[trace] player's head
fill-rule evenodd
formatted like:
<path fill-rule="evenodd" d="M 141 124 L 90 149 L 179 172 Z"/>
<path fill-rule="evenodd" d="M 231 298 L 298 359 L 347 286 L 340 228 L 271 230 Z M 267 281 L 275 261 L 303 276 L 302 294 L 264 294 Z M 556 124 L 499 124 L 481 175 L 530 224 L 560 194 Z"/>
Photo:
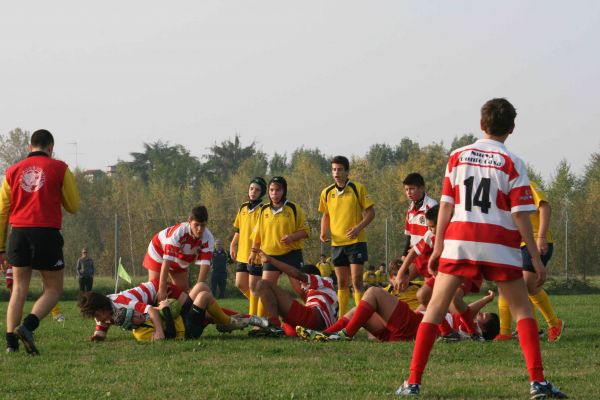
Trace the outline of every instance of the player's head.
<path fill-rule="evenodd" d="M 223 245 L 221 240 L 220 239 L 216 239 L 218 240 L 215 240 L 215 248 L 219 249 L 219 250 L 223 248 Z"/>
<path fill-rule="evenodd" d="M 388 270 L 388 277 L 390 281 L 394 280 L 402 264 L 402 261 L 398 259 L 394 260 L 393 260 L 389 263 Z"/>
<path fill-rule="evenodd" d="M 426 211 L 425 216 L 427 225 L 429 230 L 433 232 L 435 235 L 436 231 L 437 223 L 439 211 L 439 205 L 435 205 Z"/>
<path fill-rule="evenodd" d="M 131 330 L 136 328 L 140 326 L 146 322 L 146 318 L 145 315 L 137 311 L 132 308 L 120 308 L 114 313 L 113 318 L 113 323 L 118 326 L 125 330 Z"/>
<path fill-rule="evenodd" d="M 265 195 L 267 190 L 267 186 L 265 180 L 261 177 L 254 177 L 250 182 L 248 192 L 248 196 L 250 200 L 256 200 L 261 199 Z"/>
<path fill-rule="evenodd" d="M 112 301 L 105 295 L 95 292 L 84 292 L 79 296 L 77 305 L 83 318 L 95 318 L 99 321 L 103 322 L 112 321 L 113 309 Z"/>
<path fill-rule="evenodd" d="M 44 151 L 50 154 L 52 154 L 54 144 L 54 140 L 53 136 L 49 131 L 44 129 L 41 129 L 34 132 L 31 137 L 30 142 L 30 150 L 39 150 Z"/>
<path fill-rule="evenodd" d="M 414 172 L 407 175 L 403 181 L 404 188 L 407 198 L 411 201 L 419 201 L 423 199 L 425 192 L 425 183 L 424 179 L 420 173 Z"/>
<path fill-rule="evenodd" d="M 481 312 L 477 314 L 476 319 L 480 328 L 482 333 L 482 337 L 486 340 L 493 340 L 497 336 L 500 331 L 500 323 L 498 314 L 486 312 L 482 313 Z"/>
<path fill-rule="evenodd" d="M 375 266 L 372 264 L 371 263 L 368 267 L 368 271 L 370 271 L 374 272 L 375 270 Z"/>
<path fill-rule="evenodd" d="M 344 156 L 339 155 L 332 158 L 331 163 L 331 167 L 332 175 L 336 183 L 345 183 L 347 180 L 349 172 L 349 160 Z"/>
<path fill-rule="evenodd" d="M 493 136 L 500 137 L 510 134 L 514 130 L 515 124 L 514 120 L 515 120 L 517 113 L 515 108 L 509 101 L 504 98 L 496 98 L 486 102 L 481 109 L 481 129 L 489 135 Z"/>
<path fill-rule="evenodd" d="M 319 258 L 321 262 L 325 262 L 326 260 L 326 256 L 325 254 L 321 254 L 319 257 Z"/>
<path fill-rule="evenodd" d="M 284 177 L 280 176 L 274 176 L 269 182 L 268 188 L 269 196 L 270 201 L 274 204 L 279 204 L 285 201 L 287 194 L 287 182 Z"/>
<path fill-rule="evenodd" d="M 321 276 L 320 271 L 315 265 L 311 264 L 307 264 L 302 266 L 301 271 L 306 274 L 315 275 Z"/>
<path fill-rule="evenodd" d="M 208 222 L 208 213 L 207 208 L 203 205 L 198 205 L 191 210 L 188 220 L 190 227 L 190 232 L 194 237 L 199 238 L 201 237 L 205 230 Z"/>

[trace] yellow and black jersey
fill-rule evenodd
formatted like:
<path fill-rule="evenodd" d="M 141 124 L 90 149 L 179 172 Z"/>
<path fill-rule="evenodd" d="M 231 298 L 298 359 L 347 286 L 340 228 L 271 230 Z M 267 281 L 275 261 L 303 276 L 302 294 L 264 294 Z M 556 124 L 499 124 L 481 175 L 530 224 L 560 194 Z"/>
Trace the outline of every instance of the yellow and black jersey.
<path fill-rule="evenodd" d="M 282 207 L 274 211 L 269 204 L 262 206 L 260 210 L 258 221 L 253 230 L 251 239 L 255 244 L 259 245 L 260 249 L 269 255 L 282 255 L 294 250 L 298 250 L 304 248 L 304 239 L 297 240 L 287 245 L 280 240 L 285 236 L 301 230 L 303 230 L 310 235 L 310 229 L 308 225 L 303 211 L 300 206 L 287 200 Z"/>
<path fill-rule="evenodd" d="M 411 281 L 406 291 L 402 292 L 399 292 L 395 290 L 392 284 L 389 284 L 384 290 L 391 294 L 400 300 L 408 305 L 413 312 L 419 305 L 416 294 L 420 287 L 422 287 L 424 283 L 423 281 Z"/>
<path fill-rule="evenodd" d="M 545 202 L 549 202 L 543 190 L 536 182 L 530 181 L 530 186 L 536 207 L 536 211 L 534 213 L 530 213 L 530 218 L 532 226 L 534 240 L 538 237 L 539 228 L 540 224 L 540 217 L 539 209 L 540 203 Z M 546 238 L 548 243 L 552 243 L 553 241 L 550 229 L 547 230 Z M 521 242 L 521 247 L 525 246 L 525 242 Z"/>
<path fill-rule="evenodd" d="M 349 180 L 343 190 L 339 191 L 334 183 L 327 187 L 321 192 L 319 207 L 320 212 L 329 214 L 330 222 L 331 237 L 333 246 L 343 246 L 366 241 L 365 229 L 361 230 L 358 236 L 353 239 L 346 238 L 346 233 L 348 230 L 362 221 L 363 217 L 363 211 L 373 206 L 374 203 L 367 193 L 366 189 L 362 184 L 350 181 Z"/>
<path fill-rule="evenodd" d="M 249 202 L 245 202 L 240 206 L 233 225 L 239 236 L 238 240 L 236 261 L 243 263 L 247 263 L 250 255 L 250 251 L 252 244 L 251 236 L 254 228 L 259 218 L 261 208 L 263 205 L 262 203 L 257 205 L 251 209 Z"/>

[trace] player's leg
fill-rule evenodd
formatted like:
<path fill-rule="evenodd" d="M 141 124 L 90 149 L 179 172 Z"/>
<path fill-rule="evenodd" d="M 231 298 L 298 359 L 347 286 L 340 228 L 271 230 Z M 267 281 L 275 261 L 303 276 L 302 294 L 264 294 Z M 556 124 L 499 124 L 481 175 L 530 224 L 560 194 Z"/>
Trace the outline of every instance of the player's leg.
<path fill-rule="evenodd" d="M 432 348 L 438 333 L 438 326 L 443 316 L 447 311 L 450 303 L 457 289 L 463 281 L 461 277 L 440 272 L 437 276 L 431 299 L 422 321 L 417 331 L 414 349 L 410 369 L 410 375 L 407 381 L 408 384 L 420 384 L 422 375 L 427 363 Z"/>
<path fill-rule="evenodd" d="M 498 311 L 500 323 L 500 332 L 494 340 L 499 341 L 512 340 L 511 328 L 512 322 L 512 316 L 510 310 L 509 305 L 505 298 L 501 294 L 498 297 Z"/>
<path fill-rule="evenodd" d="M 328 328 L 323 331 L 323 332 L 328 333 L 334 333 L 344 329 L 352 318 L 356 310 L 356 307 L 354 307 L 351 309 L 345 314 L 339 317 L 337 321 L 332 325 Z"/>
<path fill-rule="evenodd" d="M 525 360 L 530 376 L 530 381 L 542 382 L 544 379 L 537 323 L 533 317 L 528 297 L 527 289 L 523 279 L 513 279 L 515 280 L 497 282 L 500 295 L 506 299 L 509 305 L 512 314 L 517 323 L 518 336 Z"/>
<path fill-rule="evenodd" d="M 18 349 L 18 340 L 14 333 L 15 329 L 19 324 L 22 318 L 24 305 L 28 294 L 30 281 L 32 273 L 32 267 L 13 267 L 13 275 L 12 292 L 8 303 L 6 319 L 7 323 L 6 335 L 7 347 L 7 351 L 13 351 Z"/>
<path fill-rule="evenodd" d="M 349 266 L 335 266 L 335 273 L 337 278 L 338 286 L 337 295 L 338 293 L 339 316 L 343 316 L 347 311 L 349 307 L 350 290 L 349 289 L 351 274 Z"/>
<path fill-rule="evenodd" d="M 418 300 L 420 304 L 426 307 L 428 304 L 431 298 L 433 291 L 434 282 L 434 278 L 429 278 L 423 286 L 417 290 L 417 294 L 416 295 Z"/>
<path fill-rule="evenodd" d="M 235 286 L 239 289 L 246 298 L 250 299 L 250 294 L 249 277 L 250 275 L 248 271 L 245 263 L 237 263 L 236 270 L 235 282 Z"/>
<path fill-rule="evenodd" d="M 293 300 L 289 293 L 277 286 L 277 284 L 269 280 L 262 279 L 257 286 L 261 301 L 269 319 L 269 321 L 275 325 L 280 325 L 279 318 L 280 315 L 285 317 L 289 311 Z"/>
<path fill-rule="evenodd" d="M 189 273 L 188 269 L 181 271 L 169 271 L 169 275 L 174 285 L 182 290 L 187 292 L 189 289 Z M 205 282 L 200 280 L 197 282 Z"/>
<path fill-rule="evenodd" d="M 352 337 L 364 326 L 368 326 L 369 333 L 377 332 L 386 326 L 381 320 L 387 321 L 390 317 L 396 307 L 398 300 L 392 295 L 383 289 L 378 287 L 370 287 L 363 296 L 357 307 L 355 312 L 344 330 L 347 335 Z"/>
<path fill-rule="evenodd" d="M 262 270 L 260 270 L 255 273 L 250 273 L 249 278 L 249 289 L 250 293 L 249 304 L 249 315 L 267 316 L 266 315 L 260 301 L 260 297 L 257 288 L 258 284 L 262 278 Z"/>
<path fill-rule="evenodd" d="M 366 242 L 361 242 L 346 246 L 346 250 L 350 264 L 352 283 L 354 291 L 354 298 L 355 304 L 357 307 L 364 291 L 363 275 L 364 269 L 364 263 L 368 261 L 368 251 Z"/>
<path fill-rule="evenodd" d="M 353 289 L 354 289 L 353 293 L 355 305 L 358 306 L 362 297 L 364 290 L 363 276 L 364 268 L 363 264 L 356 264 L 352 263 L 350 266 L 351 276 Z"/>
<path fill-rule="evenodd" d="M 469 335 L 476 335 L 475 338 L 478 338 L 479 335 L 472 311 L 468 305 L 464 300 L 466 286 L 465 288 L 464 285 L 467 280 L 465 280 L 461 286 L 457 288 L 451 304 L 455 311 L 460 314 L 460 318 L 466 330 Z"/>
<path fill-rule="evenodd" d="M 64 270 L 63 269 L 56 271 L 49 271 L 41 270 L 39 271 L 42 279 L 44 290 L 33 306 L 31 314 L 32 313 L 40 320 L 50 313 L 52 309 L 56 307 L 59 299 L 63 292 Z"/>

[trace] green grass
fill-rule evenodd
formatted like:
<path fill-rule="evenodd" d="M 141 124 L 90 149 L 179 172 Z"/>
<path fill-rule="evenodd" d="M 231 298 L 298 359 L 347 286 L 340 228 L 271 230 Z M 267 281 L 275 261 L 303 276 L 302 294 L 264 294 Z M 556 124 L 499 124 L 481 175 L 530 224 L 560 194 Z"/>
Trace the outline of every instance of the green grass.
<path fill-rule="evenodd" d="M 36 332 L 36 341 L 41 353 L 41 357 L 30 357 L 23 352 L 0 355 L 0 398 L 23 399 L 71 399 L 161 399 L 370 399 L 393 398 L 393 392 L 407 375 L 413 343 L 380 343 L 368 341 L 362 331 L 356 341 L 344 343 L 305 343 L 296 339 L 249 339 L 243 331 L 222 336 L 210 325 L 201 339 L 193 341 L 136 343 L 130 333 L 111 328 L 108 341 L 94 344 L 88 340 L 94 329 L 93 321 L 79 319 L 74 301 L 62 301 L 61 305 L 67 320 L 64 326 L 47 317 Z M 498 343 L 463 342 L 454 344 L 436 343 L 424 378 L 421 398 L 486 399 L 528 398 L 528 379 L 518 343 L 514 341 Z M 600 399 L 600 388 L 597 379 L 600 368 L 600 343 L 598 336 L 600 295 L 589 295 L 552 296 L 552 300 L 560 316 L 567 320 L 567 329 L 561 341 L 556 343 L 541 342 L 547 377 L 574 399 Z M 242 299 L 226 299 L 222 305 L 243 311 L 246 306 Z M 0 302 L 0 329 L 4 331 L 6 302 Z"/>

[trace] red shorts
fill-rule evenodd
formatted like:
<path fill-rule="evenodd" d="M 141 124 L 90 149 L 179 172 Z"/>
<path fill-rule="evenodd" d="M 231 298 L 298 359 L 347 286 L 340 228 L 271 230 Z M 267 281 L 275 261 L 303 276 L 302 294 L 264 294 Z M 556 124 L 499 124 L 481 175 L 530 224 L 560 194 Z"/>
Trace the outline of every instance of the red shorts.
<path fill-rule="evenodd" d="M 292 326 L 301 326 L 315 330 L 320 330 L 325 328 L 325 324 L 321 315 L 318 309 L 314 307 L 307 307 L 294 300 L 287 314 L 283 320 L 286 323 Z"/>
<path fill-rule="evenodd" d="M 143 261 L 143 267 L 146 269 L 157 272 L 160 272 L 162 264 L 156 261 L 150 257 L 147 252 Z M 185 268 L 180 267 L 177 263 L 171 263 L 171 267 L 169 268 L 169 272 L 173 272 L 177 273 L 186 272 L 188 271 L 187 267 Z"/>
<path fill-rule="evenodd" d="M 511 267 L 506 265 L 484 262 L 480 262 L 469 260 L 458 260 L 440 259 L 439 271 L 450 275 L 461 276 L 474 280 L 479 279 L 482 277 L 489 281 L 510 281 L 518 279 L 522 279 L 522 268 L 516 267 Z"/>
<path fill-rule="evenodd" d="M 480 276 L 479 278 L 474 280 L 465 278 L 462 283 L 459 287 L 463 292 L 464 294 L 473 293 L 479 293 L 483 280 Z M 431 276 L 433 277 L 428 278 L 425 284 L 433 289 L 435 282 L 435 277 Z"/>
<path fill-rule="evenodd" d="M 397 305 L 389 319 L 385 328 L 373 335 L 379 340 L 383 342 L 392 341 L 407 341 L 414 340 L 417 332 L 418 327 L 423 317 L 423 313 L 414 313 L 405 302 L 399 301 Z"/>

